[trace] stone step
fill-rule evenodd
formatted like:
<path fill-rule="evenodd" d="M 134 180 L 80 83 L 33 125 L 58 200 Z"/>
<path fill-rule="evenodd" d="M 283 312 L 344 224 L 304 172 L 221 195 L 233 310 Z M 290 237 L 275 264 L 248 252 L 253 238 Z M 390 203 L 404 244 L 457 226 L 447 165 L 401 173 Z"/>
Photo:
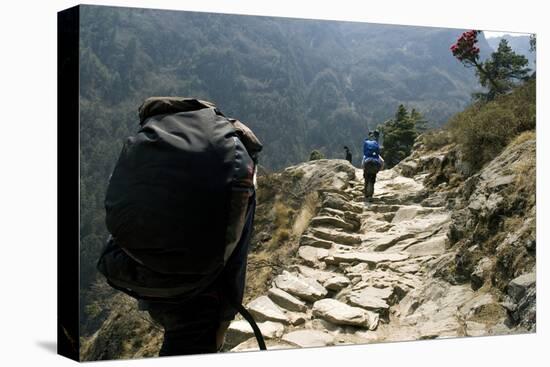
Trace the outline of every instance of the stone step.
<path fill-rule="evenodd" d="M 371 268 L 375 268 L 377 264 L 383 262 L 402 261 L 408 258 L 409 254 L 393 253 L 371 252 L 354 252 L 340 253 L 336 252 L 331 254 L 330 256 L 324 258 L 324 261 L 328 264 L 338 264 L 343 262 L 347 263 L 360 262 L 368 263 Z"/>
<path fill-rule="evenodd" d="M 265 321 L 271 321 L 278 322 L 282 323 L 286 325 L 290 324 L 290 320 L 281 308 L 274 303 L 268 296 L 263 295 L 250 302 L 247 306 L 248 311 L 254 316 L 255 320 L 260 322 Z"/>
<path fill-rule="evenodd" d="M 326 207 L 343 211 L 349 211 L 357 213 L 363 213 L 363 206 L 353 203 L 351 203 L 349 199 L 333 195 L 327 195 L 322 202 L 322 207 Z"/>
<path fill-rule="evenodd" d="M 332 299 L 321 299 L 323 300 L 316 301 L 313 306 L 313 315 L 326 320 L 337 325 L 348 325 L 366 328 L 373 331 L 378 326 L 379 318 L 379 314 L 356 307 L 350 306 L 342 302 Z"/>
<path fill-rule="evenodd" d="M 356 228 L 360 228 L 361 224 L 360 214 L 354 212 L 348 211 L 344 211 L 327 207 L 322 207 L 318 214 L 320 216 L 330 216 L 335 217 L 341 220 L 343 220 L 352 225 Z"/>
<path fill-rule="evenodd" d="M 412 238 L 416 235 L 410 232 L 408 233 L 396 233 L 388 234 L 376 240 L 369 244 L 369 248 L 377 252 L 384 251 L 398 243 L 398 242 Z"/>
<path fill-rule="evenodd" d="M 317 226 L 324 227 L 324 226 L 340 228 L 347 231 L 353 231 L 358 228 L 354 225 L 347 222 L 337 217 L 329 216 L 318 216 L 313 218 L 312 218 L 310 222 L 310 226 Z"/>
<path fill-rule="evenodd" d="M 389 311 L 390 305 L 383 299 L 372 295 L 367 292 L 353 292 L 347 298 L 350 305 L 356 306 L 372 311 L 379 313 L 382 316 L 387 319 L 389 315 Z"/>
<path fill-rule="evenodd" d="M 244 320 L 236 320 L 231 323 L 227 331 L 225 341 L 226 347 L 230 349 L 255 336 L 252 328 L 248 322 Z M 280 323 L 269 321 L 264 322 L 258 322 L 257 324 L 264 338 L 268 339 L 279 338 L 284 334 L 284 325 Z"/>
<path fill-rule="evenodd" d="M 303 300 L 313 302 L 326 296 L 328 292 L 325 288 L 314 279 L 292 274 L 287 271 L 285 271 L 274 279 L 274 284 L 279 288 Z"/>
<path fill-rule="evenodd" d="M 304 264 L 315 267 L 321 267 L 321 261 L 329 255 L 329 251 L 325 249 L 316 247 L 308 246 L 301 246 L 298 250 L 298 257 L 302 260 Z"/>
<path fill-rule="evenodd" d="M 334 209 L 329 207 L 322 207 L 319 212 L 319 215 L 329 215 L 337 217 L 341 219 L 342 218 L 344 218 L 344 211 L 338 209 Z"/>
<path fill-rule="evenodd" d="M 305 277 L 315 279 L 318 283 L 322 284 L 335 276 L 334 272 L 324 270 L 320 270 L 305 266 L 301 265 L 298 265 L 292 268 L 296 269 L 299 273 Z"/>
<path fill-rule="evenodd" d="M 290 311 L 302 312 L 306 312 L 307 308 L 306 303 L 302 301 L 281 289 L 277 288 L 271 288 L 268 292 L 268 297 L 276 303 L 277 305 Z"/>
<path fill-rule="evenodd" d="M 333 345 L 335 344 L 335 338 L 330 334 L 324 331 L 307 329 L 298 330 L 285 334 L 282 338 L 282 340 L 291 343 L 295 344 L 302 348 L 311 347 L 319 347 Z"/>
<path fill-rule="evenodd" d="M 318 228 L 309 228 L 309 232 L 315 237 L 340 244 L 349 245 L 359 245 L 362 243 L 362 239 L 361 235 L 356 234 L 352 234 L 331 229 L 327 228 Z"/>
<path fill-rule="evenodd" d="M 300 243 L 301 246 L 309 246 L 321 248 L 325 249 L 329 249 L 333 247 L 334 243 L 334 242 L 321 239 L 314 237 L 315 236 L 305 234 L 301 236 Z"/>
<path fill-rule="evenodd" d="M 369 208 L 369 210 L 375 213 L 396 213 L 401 207 L 402 206 L 391 204 L 385 204 L 379 203 L 381 204 L 371 204 Z"/>
<path fill-rule="evenodd" d="M 394 287 L 389 287 L 379 288 L 371 286 L 367 286 L 359 291 L 351 293 L 353 294 L 360 298 L 360 297 L 364 296 L 377 298 L 387 302 L 391 298 L 394 293 Z"/>

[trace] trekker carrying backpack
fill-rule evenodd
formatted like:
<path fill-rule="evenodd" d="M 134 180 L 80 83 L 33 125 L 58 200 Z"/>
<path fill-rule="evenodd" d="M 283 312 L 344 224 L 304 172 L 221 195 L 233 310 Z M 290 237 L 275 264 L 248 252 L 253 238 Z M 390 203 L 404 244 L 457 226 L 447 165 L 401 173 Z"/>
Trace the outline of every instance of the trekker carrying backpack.
<path fill-rule="evenodd" d="M 164 327 L 164 339 L 159 356 L 218 352 L 222 348 L 225 332 L 238 311 L 251 323 L 261 349 L 266 349 L 260 331 L 252 318 L 242 306 L 248 249 L 252 231 L 256 201 L 254 181 L 258 154 L 263 146 L 250 129 L 237 120 L 225 117 L 212 103 L 191 98 L 169 97 L 153 97 L 144 101 L 139 109 L 140 127 L 136 135 L 127 139 L 109 181 L 105 201 L 107 228 L 111 234 L 98 262 L 98 270 L 106 277 L 109 284 L 137 299 L 140 309 L 147 310 L 153 319 Z"/>
<path fill-rule="evenodd" d="M 362 163 L 363 171 L 363 176 L 365 181 L 364 188 L 365 201 L 371 201 L 374 191 L 374 186 L 377 174 L 383 167 L 384 161 L 380 155 L 380 149 L 378 141 L 379 137 L 379 133 L 376 129 L 374 132 L 369 132 L 368 137 L 364 140 L 363 151 L 364 154 Z"/>

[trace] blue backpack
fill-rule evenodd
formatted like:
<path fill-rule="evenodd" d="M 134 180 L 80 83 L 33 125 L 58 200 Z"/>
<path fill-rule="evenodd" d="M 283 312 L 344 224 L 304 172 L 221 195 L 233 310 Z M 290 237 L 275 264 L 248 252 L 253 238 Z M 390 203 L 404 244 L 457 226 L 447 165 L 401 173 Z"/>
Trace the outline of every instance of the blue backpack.
<path fill-rule="evenodd" d="M 379 161 L 379 155 L 380 151 L 379 144 L 374 140 L 365 139 L 363 147 L 364 156 L 364 160 L 373 159 Z"/>
<path fill-rule="evenodd" d="M 365 139 L 363 149 L 364 154 L 363 159 L 363 167 L 367 173 L 376 174 L 380 170 L 381 166 L 380 155 L 379 157 L 380 150 L 378 142 L 374 140 Z"/>

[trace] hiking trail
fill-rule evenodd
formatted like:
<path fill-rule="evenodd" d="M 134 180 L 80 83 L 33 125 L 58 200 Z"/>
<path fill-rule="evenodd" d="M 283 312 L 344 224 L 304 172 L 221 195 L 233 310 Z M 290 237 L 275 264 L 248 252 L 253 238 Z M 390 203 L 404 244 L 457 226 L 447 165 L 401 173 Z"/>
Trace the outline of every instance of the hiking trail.
<path fill-rule="evenodd" d="M 246 305 L 255 318 L 266 340 L 268 350 L 285 348 L 316 347 L 321 346 L 498 334 L 510 332 L 503 322 L 497 322 L 485 311 L 498 302 L 489 291 L 483 288 L 474 292 L 469 284 L 453 285 L 434 276 L 439 266 L 447 266 L 449 257 L 454 257 L 454 251 L 448 248 L 447 232 L 451 221 L 451 211 L 445 208 L 445 201 L 419 198 L 424 187 L 422 183 L 425 176 L 403 177 L 396 168 L 379 172 L 377 178 L 373 203 L 364 203 L 362 170 L 356 169 L 355 176 L 343 190 L 326 190 L 321 192 L 321 208 L 301 237 L 296 263 L 288 266 L 272 280 L 269 292 L 256 298 Z M 247 351 L 259 350 L 251 328 L 245 320 L 234 320 L 230 326 L 226 340 L 226 350 Z"/>

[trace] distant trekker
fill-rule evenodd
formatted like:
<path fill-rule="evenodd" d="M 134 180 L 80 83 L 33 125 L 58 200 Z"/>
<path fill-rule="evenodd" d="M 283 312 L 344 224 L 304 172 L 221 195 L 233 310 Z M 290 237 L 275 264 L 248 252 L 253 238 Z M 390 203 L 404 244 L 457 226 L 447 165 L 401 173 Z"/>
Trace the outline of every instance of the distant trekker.
<path fill-rule="evenodd" d="M 351 163 L 352 165 L 352 154 L 348 147 L 346 146 L 344 146 L 345 152 L 345 159 Z"/>
<path fill-rule="evenodd" d="M 363 174 L 365 181 L 364 189 L 365 201 L 371 201 L 373 196 L 375 183 L 377 174 L 383 167 L 384 161 L 380 155 L 380 149 L 378 141 L 379 137 L 379 132 L 376 130 L 372 132 L 369 132 L 368 137 L 364 140 L 363 151 L 364 154 L 362 164 L 363 170 Z"/>
<path fill-rule="evenodd" d="M 111 235 L 98 263 L 98 269 L 107 279 L 110 285 L 138 299 L 140 309 L 145 310 L 164 328 L 164 338 L 159 356 L 205 353 L 214 353 L 222 348 L 226 330 L 238 311 L 250 322 L 262 349 L 266 347 L 259 329 L 250 315 L 242 306 L 247 258 L 255 211 L 255 177 L 258 154 L 263 146 L 250 129 L 237 120 L 226 117 L 212 103 L 192 98 L 168 97 L 153 97 L 147 99 L 139 109 L 140 125 L 137 134 L 127 139 L 110 179 L 105 200 L 107 228 Z"/>

